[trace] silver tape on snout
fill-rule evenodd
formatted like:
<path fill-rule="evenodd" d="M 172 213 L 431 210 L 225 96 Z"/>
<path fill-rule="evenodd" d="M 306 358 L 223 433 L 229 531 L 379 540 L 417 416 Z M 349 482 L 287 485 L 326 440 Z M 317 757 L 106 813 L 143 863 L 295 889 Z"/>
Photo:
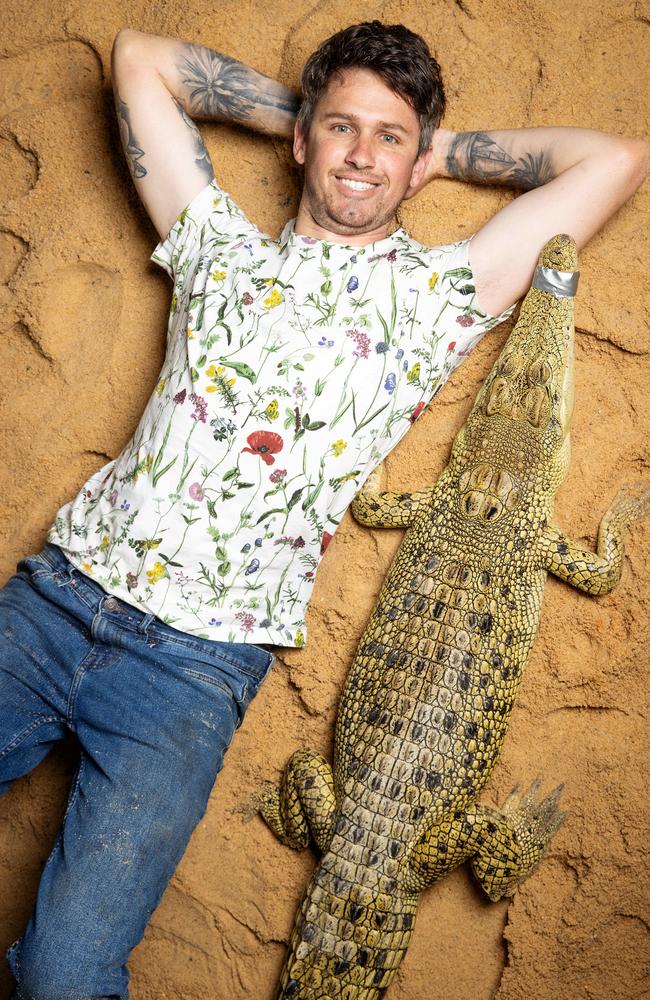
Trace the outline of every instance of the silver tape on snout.
<path fill-rule="evenodd" d="M 575 296 L 577 290 L 580 273 L 579 271 L 571 272 L 565 272 L 543 267 L 537 267 L 533 277 L 532 287 L 548 292 L 557 297 L 571 297 Z"/>

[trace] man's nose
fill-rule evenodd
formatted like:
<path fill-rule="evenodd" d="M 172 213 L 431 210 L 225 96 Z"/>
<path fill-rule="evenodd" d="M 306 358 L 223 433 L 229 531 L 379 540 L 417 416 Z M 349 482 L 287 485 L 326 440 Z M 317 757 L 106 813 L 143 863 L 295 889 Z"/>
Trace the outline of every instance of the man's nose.
<path fill-rule="evenodd" d="M 358 134 L 349 149 L 346 157 L 346 161 L 358 169 L 370 168 L 374 163 L 374 155 L 371 138 L 362 134 Z"/>

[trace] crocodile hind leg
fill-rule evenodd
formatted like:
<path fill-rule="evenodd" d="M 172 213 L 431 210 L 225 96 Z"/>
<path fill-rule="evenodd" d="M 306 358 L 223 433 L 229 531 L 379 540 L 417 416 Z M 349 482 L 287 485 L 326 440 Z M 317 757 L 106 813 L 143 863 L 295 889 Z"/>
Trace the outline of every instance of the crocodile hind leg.
<path fill-rule="evenodd" d="M 286 768 L 279 788 L 269 784 L 255 796 L 255 803 L 267 824 L 281 842 L 295 849 L 301 849 L 307 846 L 312 836 L 320 851 L 326 850 L 333 834 L 336 809 L 334 783 L 331 766 L 320 753 L 308 750 L 299 750 L 292 755 Z"/>
<path fill-rule="evenodd" d="M 627 527 L 650 513 L 650 488 L 645 484 L 623 488 L 601 521 L 598 538 L 597 554 L 583 549 L 554 528 L 548 528 L 544 535 L 545 550 L 544 555 L 544 567 L 559 578 L 579 589 L 596 596 L 609 593 L 619 581 L 623 565 L 623 533 Z"/>
<path fill-rule="evenodd" d="M 465 812 L 459 811 L 426 832 L 420 839 L 410 857 L 410 887 L 420 891 L 468 859 L 474 873 L 490 899 L 495 900 L 512 894 L 515 889 L 537 866 L 548 849 L 551 839 L 566 817 L 558 808 L 562 785 L 540 801 L 537 797 L 541 782 L 537 779 L 521 800 L 515 788 L 500 810 L 480 805 L 473 806 Z"/>

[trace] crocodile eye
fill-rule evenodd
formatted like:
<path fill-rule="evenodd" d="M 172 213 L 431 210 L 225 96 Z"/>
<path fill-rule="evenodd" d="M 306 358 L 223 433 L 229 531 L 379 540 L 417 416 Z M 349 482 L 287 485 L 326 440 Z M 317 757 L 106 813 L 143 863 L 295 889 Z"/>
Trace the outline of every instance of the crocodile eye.
<path fill-rule="evenodd" d="M 501 372 L 507 376 L 511 376 L 515 374 L 518 368 L 518 359 L 514 353 L 510 353 L 505 357 L 500 366 Z"/>
<path fill-rule="evenodd" d="M 528 376 L 529 382 L 533 385 L 548 385 L 551 380 L 553 372 L 552 367 L 546 358 L 538 358 L 528 367 Z"/>
<path fill-rule="evenodd" d="M 507 412 L 511 399 L 510 389 L 505 379 L 498 375 L 494 380 L 492 384 L 486 407 L 486 414 L 489 416 L 502 412 Z"/>
<path fill-rule="evenodd" d="M 527 418 L 533 426 L 539 427 L 542 421 L 542 409 L 547 397 L 545 392 L 541 386 L 535 386 L 527 395 L 524 406 Z"/>

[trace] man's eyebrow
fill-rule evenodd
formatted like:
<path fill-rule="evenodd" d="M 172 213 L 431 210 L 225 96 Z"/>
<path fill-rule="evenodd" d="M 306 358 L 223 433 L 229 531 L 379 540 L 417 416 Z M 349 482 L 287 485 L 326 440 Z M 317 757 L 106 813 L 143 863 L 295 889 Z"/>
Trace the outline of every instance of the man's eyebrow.
<path fill-rule="evenodd" d="M 350 113 L 333 111 L 325 113 L 324 119 L 329 120 L 335 119 L 348 121 L 355 124 L 359 122 L 358 116 Z M 398 123 L 380 121 L 377 124 L 380 129 L 388 131 L 398 131 L 404 134 L 410 134 L 408 129 Z"/>

